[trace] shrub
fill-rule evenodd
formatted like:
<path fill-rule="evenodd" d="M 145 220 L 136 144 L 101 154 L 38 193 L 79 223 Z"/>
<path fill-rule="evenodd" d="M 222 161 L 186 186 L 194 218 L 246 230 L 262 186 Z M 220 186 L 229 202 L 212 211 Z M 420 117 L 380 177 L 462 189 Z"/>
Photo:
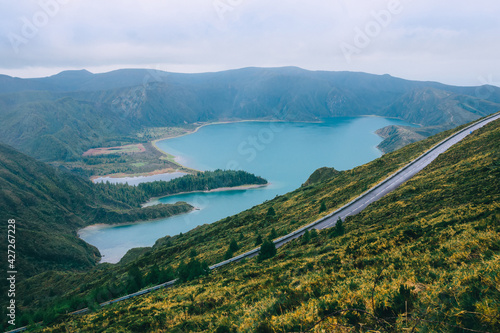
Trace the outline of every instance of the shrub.
<path fill-rule="evenodd" d="M 271 240 L 267 239 L 268 240 L 265 240 L 261 246 L 258 258 L 259 261 L 262 261 L 271 258 L 275 256 L 277 252 L 275 245 Z"/>

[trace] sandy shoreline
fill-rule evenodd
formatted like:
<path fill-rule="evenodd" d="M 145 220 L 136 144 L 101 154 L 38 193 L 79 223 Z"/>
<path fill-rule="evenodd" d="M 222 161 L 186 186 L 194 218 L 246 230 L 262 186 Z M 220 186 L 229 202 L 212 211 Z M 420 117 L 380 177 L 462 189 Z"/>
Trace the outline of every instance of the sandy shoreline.
<path fill-rule="evenodd" d="M 145 203 L 140 206 L 142 207 L 146 207 L 158 204 L 158 200 L 161 198 L 184 194 L 203 193 L 207 193 L 227 191 L 244 190 L 254 189 L 268 186 L 272 183 L 268 183 L 264 184 L 261 184 L 243 185 L 232 187 L 223 187 L 210 190 L 205 190 L 185 192 L 181 192 L 173 194 L 158 197 L 154 197 L 149 200 Z"/>
<path fill-rule="evenodd" d="M 157 142 L 161 141 L 180 137 L 192 134 L 197 132 L 200 128 L 211 125 L 226 124 L 248 122 L 291 122 L 284 120 L 271 120 L 252 119 L 250 120 L 232 120 L 215 122 L 203 123 L 198 125 L 195 129 L 182 134 L 156 139 L 150 142 L 153 148 L 169 158 L 173 156 L 174 158 L 177 157 L 162 150 L 157 146 Z M 89 178 L 93 181 L 98 178 L 104 177 L 115 178 L 141 177 L 142 176 L 151 176 L 165 173 L 165 174 L 177 172 L 183 172 L 179 169 L 183 169 L 188 172 L 191 171 L 195 173 L 201 171 L 199 170 L 193 169 L 185 166 L 177 162 L 174 162 L 180 167 L 178 169 L 170 168 L 156 170 L 149 172 L 145 173 L 129 174 L 122 173 L 112 174 L 100 176 L 92 176 Z M 387 117 L 375 115 L 360 115 L 359 117 L 373 117 L 395 119 L 400 120 L 399 118 L 391 117 Z M 309 123 L 321 123 L 321 121 L 303 121 Z M 380 137 L 376 132 L 376 134 Z"/>

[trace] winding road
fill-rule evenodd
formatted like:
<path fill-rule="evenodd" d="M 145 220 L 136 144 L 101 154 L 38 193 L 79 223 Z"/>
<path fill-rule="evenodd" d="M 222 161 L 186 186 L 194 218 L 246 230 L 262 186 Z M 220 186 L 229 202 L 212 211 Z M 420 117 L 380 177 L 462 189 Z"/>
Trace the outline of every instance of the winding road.
<path fill-rule="evenodd" d="M 274 241 L 277 248 L 296 238 L 300 237 L 306 230 L 310 230 L 314 228 L 318 230 L 333 227 L 339 218 L 343 220 L 347 217 L 358 213 L 374 202 L 378 200 L 398 187 L 423 169 L 433 161 L 441 154 L 476 130 L 495 120 L 500 119 L 500 113 L 496 113 L 480 120 L 455 133 L 437 144 L 414 160 L 362 194 L 342 207 L 312 223 Z M 100 304 L 101 307 L 148 293 L 161 288 L 167 288 L 173 286 L 177 280 L 174 280 L 152 287 L 109 301 Z M 209 266 L 213 270 L 225 265 L 258 255 L 260 248 L 256 248 L 225 261 Z M 82 314 L 88 312 L 88 307 L 71 313 L 72 314 Z M 14 333 L 26 330 L 26 327 L 21 327 L 5 333 Z"/>

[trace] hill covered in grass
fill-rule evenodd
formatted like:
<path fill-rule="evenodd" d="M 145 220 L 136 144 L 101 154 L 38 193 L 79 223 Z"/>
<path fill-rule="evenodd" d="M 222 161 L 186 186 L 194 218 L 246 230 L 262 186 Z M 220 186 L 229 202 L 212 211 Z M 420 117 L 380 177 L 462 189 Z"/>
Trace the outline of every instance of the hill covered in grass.
<path fill-rule="evenodd" d="M 82 269 L 94 266 L 100 259 L 100 255 L 96 248 L 86 243 L 77 237 L 76 230 L 91 224 L 130 222 L 169 216 L 190 211 L 192 207 L 188 204 L 162 205 L 140 209 L 141 198 L 132 193 L 125 197 L 118 187 L 109 186 L 105 189 L 70 173 L 56 169 L 16 151 L 10 147 L 0 144 L 0 210 L 4 218 L 16 219 L 18 267 L 21 276 L 27 277 L 51 269 Z M 0 228 L 4 231 L 8 228 L 4 222 Z M 6 237 L 0 244 L 6 244 Z"/>
<path fill-rule="evenodd" d="M 190 331 L 297 331 L 316 330 L 339 331 L 358 330 L 401 331 L 406 328 L 418 330 L 451 332 L 473 330 L 496 332 L 498 325 L 500 250 L 499 235 L 500 127 L 497 121 L 477 131 L 445 153 L 412 179 L 359 214 L 344 221 L 345 235 L 336 235 L 327 230 L 301 238 L 280 248 L 275 258 L 259 262 L 254 259 L 219 269 L 208 276 L 139 298 L 110 306 L 84 316 L 60 318 L 47 331 L 73 330 L 84 331 L 120 331 L 132 332 L 155 331 L 179 332 Z M 330 211 L 341 206 L 446 136 L 449 131 L 408 146 L 355 169 L 338 173 L 332 171 L 332 178 L 315 182 L 234 216 L 212 224 L 199 227 L 183 235 L 161 240 L 150 251 L 125 265 L 77 275 L 59 274 L 35 277 L 29 280 L 26 292 L 33 295 L 49 294 L 50 287 L 60 291 L 45 306 L 79 295 L 85 300 L 104 301 L 130 273 L 133 266 L 145 282 L 152 275 L 156 264 L 160 271 L 175 270 L 178 265 L 193 258 L 210 263 L 221 261 L 233 240 L 237 241 L 237 254 L 254 247 L 257 237 L 278 237 L 323 215 L 322 204 Z M 42 308 L 40 297 L 33 296 Z"/>

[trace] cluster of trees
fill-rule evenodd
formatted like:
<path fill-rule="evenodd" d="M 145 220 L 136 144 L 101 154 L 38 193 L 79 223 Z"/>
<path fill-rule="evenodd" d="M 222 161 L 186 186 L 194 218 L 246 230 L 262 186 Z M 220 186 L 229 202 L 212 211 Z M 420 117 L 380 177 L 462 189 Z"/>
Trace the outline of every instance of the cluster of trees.
<path fill-rule="evenodd" d="M 312 240 L 316 239 L 318 236 L 318 234 L 317 229 L 314 228 L 310 230 L 312 231 L 306 230 L 302 237 L 302 243 L 305 244 L 309 243 Z"/>
<path fill-rule="evenodd" d="M 182 260 L 177 269 L 177 276 L 180 282 L 184 282 L 196 279 L 197 278 L 208 275 L 210 271 L 208 264 L 205 261 L 201 262 L 195 258 L 191 258 L 188 263 L 184 263 Z"/>
<path fill-rule="evenodd" d="M 244 185 L 262 185 L 267 184 L 266 180 L 253 174 L 243 171 L 223 170 L 199 172 L 193 175 L 188 175 L 168 181 L 159 181 L 144 183 L 135 186 L 131 186 L 127 184 L 110 184 L 109 182 L 97 184 L 97 188 L 103 195 L 110 196 L 122 202 L 126 202 L 132 206 L 138 207 L 142 203 L 153 197 L 157 197 L 175 194 L 183 192 L 202 191 L 211 190 L 223 187 L 234 187 Z"/>
<path fill-rule="evenodd" d="M 275 256 L 277 252 L 276 247 L 272 239 L 276 238 L 277 236 L 275 229 L 273 228 L 271 234 L 268 239 L 263 240 L 261 235 L 257 235 L 255 243 L 255 247 L 260 245 L 260 250 L 258 258 L 258 261 L 266 260 Z M 232 239 L 226 252 L 224 257 L 224 261 L 232 258 L 235 252 L 237 252 L 240 248 L 237 242 L 233 239 Z"/>
<path fill-rule="evenodd" d="M 199 191 L 210 190 L 223 187 L 233 187 L 250 184 L 267 184 L 266 180 L 253 174 L 243 171 L 223 170 L 217 169 L 219 170 L 200 172 L 194 175 L 188 175 L 174 179 L 168 182 L 160 181 L 139 184 L 138 188 L 151 196 L 163 196 L 183 192 Z"/>

